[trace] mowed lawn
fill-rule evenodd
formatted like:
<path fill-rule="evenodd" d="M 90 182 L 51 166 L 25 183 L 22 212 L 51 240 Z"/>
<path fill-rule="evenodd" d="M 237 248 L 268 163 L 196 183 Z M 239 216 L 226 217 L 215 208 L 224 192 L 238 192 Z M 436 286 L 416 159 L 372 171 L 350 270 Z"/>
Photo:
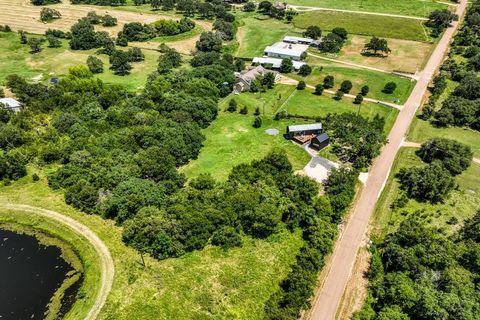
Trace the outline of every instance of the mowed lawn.
<path fill-rule="evenodd" d="M 394 176 L 402 167 L 419 166 L 425 165 L 415 153 L 416 148 L 401 148 L 394 163 L 392 170 L 382 193 L 377 204 L 372 220 L 373 234 L 382 237 L 387 234 L 396 230 L 401 222 L 409 216 L 415 214 L 427 216 L 427 222 L 433 226 L 438 227 L 447 228 L 450 233 L 459 228 L 464 220 L 473 216 L 480 206 L 480 166 L 474 163 L 464 172 L 455 178 L 459 187 L 451 193 L 444 203 L 433 204 L 429 203 L 421 203 L 414 200 L 409 200 L 408 204 L 403 208 L 393 210 L 389 207 L 399 194 L 399 185 Z M 449 225 L 447 222 L 453 217 L 457 218 L 459 223 Z"/>
<path fill-rule="evenodd" d="M 14 33 L 0 33 L 0 81 L 4 81 L 7 76 L 11 74 L 17 74 L 29 78 L 42 76 L 44 80 L 54 76 L 61 76 L 67 74 L 70 67 L 77 65 L 86 65 L 86 61 L 89 55 L 95 55 L 97 49 L 82 51 L 74 51 L 69 49 L 67 41 L 62 41 L 62 48 L 49 48 L 44 44 L 42 52 L 35 54 L 29 54 L 29 45 L 20 45 L 18 34 Z M 120 84 L 124 85 L 131 90 L 135 90 L 144 86 L 146 82 L 148 75 L 156 69 L 159 53 L 151 50 L 142 50 L 145 56 L 145 61 L 132 63 L 133 68 L 130 75 L 126 76 L 116 76 L 109 68 L 108 55 L 97 55 L 104 63 L 104 72 L 96 75 L 106 83 Z"/>
<path fill-rule="evenodd" d="M 301 234 L 284 230 L 264 240 L 253 240 L 245 238 L 242 247 L 226 251 L 218 247 L 207 246 L 204 250 L 191 252 L 179 258 L 159 261 L 146 257 L 146 267 L 142 266 L 140 255 L 133 249 L 125 246 L 121 239 L 121 229 L 112 220 L 105 220 L 97 215 L 87 215 L 65 204 L 62 192 L 49 189 L 43 173 L 35 169 L 42 179 L 38 182 L 33 183 L 30 168 L 29 175 L 7 187 L 0 186 L 0 203 L 24 204 L 54 210 L 81 222 L 97 234 L 109 249 L 115 264 L 115 274 L 113 286 L 106 303 L 99 316 L 99 320 L 112 319 L 125 320 L 136 319 L 140 320 L 161 319 L 246 319 L 261 320 L 264 316 L 263 306 L 270 296 L 277 291 L 279 283 L 288 273 L 302 244 Z M 91 295 L 96 293 L 89 291 L 85 295 Z"/>
<path fill-rule="evenodd" d="M 322 84 L 325 76 L 330 75 L 334 77 L 335 81 L 335 86 L 330 90 L 335 90 L 339 89 L 342 82 L 348 80 L 352 82 L 353 87 L 350 93 L 356 95 L 364 85 L 368 86 L 370 90 L 367 97 L 389 102 L 399 99 L 399 104 L 403 104 L 408 98 L 416 82 L 410 79 L 390 74 L 352 67 L 346 67 L 345 65 L 337 64 L 326 61 L 320 64 L 321 67 L 315 67 L 311 75 L 305 78 L 307 83 L 314 86 L 318 84 Z M 387 82 L 393 82 L 397 84 L 397 89 L 391 94 L 381 92 Z"/>
<path fill-rule="evenodd" d="M 353 104 L 353 100 L 344 97 L 341 101 L 334 100 L 332 96 L 324 93 L 321 97 L 313 94 L 313 90 L 307 89 L 294 92 L 294 94 L 282 108 L 286 110 L 289 115 L 300 115 L 314 117 L 323 117 L 329 114 L 352 112 L 357 113 L 359 110 L 361 115 L 367 118 L 373 118 L 376 114 L 385 119 L 385 132 L 388 133 L 393 125 L 398 114 L 398 110 L 393 108 L 377 104 L 369 103 L 365 102 L 360 105 Z"/>
<path fill-rule="evenodd" d="M 258 56 L 263 56 L 265 47 L 282 40 L 285 35 L 292 35 L 301 36 L 303 30 L 294 28 L 293 24 L 286 24 L 285 22 L 274 19 L 259 20 L 252 16 L 248 16 L 242 19 L 242 26 L 238 28 L 237 37 L 239 44 L 237 51 L 235 55 L 239 57 L 248 58 L 252 58 Z"/>
<path fill-rule="evenodd" d="M 273 149 L 281 149 L 285 151 L 296 170 L 302 169 L 310 159 L 309 155 L 301 148 L 282 137 L 287 125 L 297 123 L 303 123 L 303 120 L 285 120 L 277 121 L 272 119 L 276 111 L 290 96 L 295 90 L 294 86 L 277 84 L 275 88 L 264 93 L 244 93 L 237 95 L 231 95 L 221 103 L 218 118 L 207 128 L 203 130 L 206 140 L 198 158 L 181 168 L 181 172 L 185 173 L 189 179 L 204 173 L 210 173 L 216 178 L 222 180 L 226 179 L 232 167 L 244 163 L 248 163 L 255 159 L 260 159 Z M 260 110 L 263 123 L 261 128 L 253 128 L 254 113 L 257 106 Z M 237 112 L 233 113 L 225 111 L 231 98 L 238 103 Z M 275 136 L 268 135 L 264 130 L 271 128 L 279 130 L 279 134 Z M 239 110 L 245 106 L 249 110 L 247 115 L 240 114 Z"/>
<path fill-rule="evenodd" d="M 323 30 L 329 31 L 336 27 L 343 27 L 351 34 L 355 34 L 380 37 L 385 38 L 393 38 L 418 41 L 429 41 L 428 32 L 423 25 L 424 21 L 420 20 L 400 17 L 393 17 L 346 12 L 322 11 L 317 10 L 300 13 L 294 18 L 293 22 L 296 27 L 305 29 L 309 26 L 313 25 L 317 25 Z"/>
<path fill-rule="evenodd" d="M 395 14 L 402 15 L 427 17 L 431 11 L 437 9 L 442 9 L 450 7 L 446 4 L 435 0 L 401 0 L 397 1 L 389 0 L 285 0 L 284 2 L 292 5 L 296 5 L 317 7 L 370 12 Z M 449 2 L 448 0 L 443 2 Z"/>

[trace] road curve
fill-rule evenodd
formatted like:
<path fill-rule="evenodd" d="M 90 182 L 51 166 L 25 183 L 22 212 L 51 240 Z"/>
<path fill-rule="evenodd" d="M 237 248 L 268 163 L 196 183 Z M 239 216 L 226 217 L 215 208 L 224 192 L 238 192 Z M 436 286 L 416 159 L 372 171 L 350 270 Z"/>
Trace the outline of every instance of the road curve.
<path fill-rule="evenodd" d="M 355 262 L 357 253 L 366 234 L 370 216 L 374 209 L 377 200 L 383 188 L 392 166 L 397 152 L 403 142 L 404 137 L 415 114 L 422 101 L 431 79 L 443 60 L 453 36 L 460 22 L 455 22 L 444 33 L 428 62 L 425 68 L 420 74 L 418 81 L 405 105 L 400 112 L 388 137 L 388 143 L 382 148 L 380 156 L 375 159 L 370 170 L 369 176 L 356 204 L 352 211 L 343 231 L 336 243 L 330 262 L 325 267 L 326 276 L 313 303 L 312 309 L 306 317 L 315 320 L 335 320 L 337 310 L 340 303 Z M 457 7 L 456 13 L 461 17 L 466 9 L 467 0 L 462 0 Z"/>
<path fill-rule="evenodd" d="M 114 275 L 114 263 L 107 247 L 97 235 L 89 228 L 72 218 L 57 212 L 40 208 L 27 205 L 15 204 L 0 204 L 0 209 L 15 210 L 34 213 L 56 221 L 68 227 L 76 233 L 79 234 L 88 240 L 95 249 L 99 257 L 101 270 L 101 285 L 95 301 L 93 305 L 85 318 L 87 320 L 92 320 L 96 319 L 105 303 L 112 286 Z"/>

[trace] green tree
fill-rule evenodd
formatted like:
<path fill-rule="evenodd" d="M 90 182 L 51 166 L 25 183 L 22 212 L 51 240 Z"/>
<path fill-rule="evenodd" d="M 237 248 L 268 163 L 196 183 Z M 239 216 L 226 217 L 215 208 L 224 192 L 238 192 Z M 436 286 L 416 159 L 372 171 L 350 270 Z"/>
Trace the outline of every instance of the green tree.
<path fill-rule="evenodd" d="M 110 57 L 110 65 L 111 63 L 110 69 L 114 70 L 114 74 L 118 75 L 123 76 L 130 74 L 130 69 L 131 71 L 132 67 L 130 63 L 130 56 L 127 52 L 119 50 L 116 50 Z"/>
<path fill-rule="evenodd" d="M 378 37 L 373 36 L 368 43 L 365 44 L 364 49 L 366 51 L 373 51 L 374 56 L 375 54 L 376 56 L 379 51 L 385 53 L 387 56 L 391 51 L 392 50 L 388 47 L 388 43 L 386 39 L 376 38 Z"/>
<path fill-rule="evenodd" d="M 356 104 L 360 104 L 362 103 L 364 98 L 363 99 L 363 95 L 359 94 L 355 97 L 354 102 Z"/>
<path fill-rule="evenodd" d="M 335 93 L 334 98 L 336 100 L 341 100 L 343 97 L 345 93 L 343 91 L 339 90 L 338 89 Z"/>
<path fill-rule="evenodd" d="M 272 72 L 267 72 L 263 77 L 261 80 L 261 84 L 269 89 L 271 89 L 274 87 L 275 83 L 275 74 Z"/>
<path fill-rule="evenodd" d="M 32 37 L 28 39 L 28 44 L 30 47 L 30 53 L 35 54 L 33 53 L 38 53 L 42 51 L 42 40 L 39 38 Z"/>
<path fill-rule="evenodd" d="M 362 86 L 360 93 L 361 95 L 365 97 L 366 96 L 367 96 L 369 92 L 369 87 L 367 85 L 363 85 L 365 86 Z"/>
<path fill-rule="evenodd" d="M 296 87 L 298 91 L 299 90 L 304 90 L 306 88 L 306 84 L 305 81 L 301 80 L 303 81 L 299 81 Z"/>
<path fill-rule="evenodd" d="M 322 31 L 319 26 L 311 25 L 313 26 L 308 26 L 305 32 L 303 33 L 304 37 L 315 39 L 315 40 L 320 38 L 322 33 Z"/>
<path fill-rule="evenodd" d="M 329 89 L 333 87 L 334 85 L 334 77 L 330 75 L 326 75 L 323 81 L 323 86 L 325 89 Z"/>
<path fill-rule="evenodd" d="M 340 87 L 340 91 L 342 91 L 344 93 L 349 93 L 353 86 L 351 81 L 347 80 L 346 80 L 342 82 Z"/>
<path fill-rule="evenodd" d="M 236 112 L 237 108 L 237 103 L 235 99 L 231 99 L 229 102 L 228 106 L 227 111 L 232 112 Z"/>
<path fill-rule="evenodd" d="M 291 59 L 287 58 L 283 58 L 281 63 L 280 70 L 281 73 L 289 73 L 291 72 L 293 67 L 293 63 Z"/>
<path fill-rule="evenodd" d="M 61 13 L 58 11 L 54 9 L 48 8 L 42 8 L 41 12 L 40 13 L 40 20 L 44 22 L 48 22 L 53 20 L 61 18 Z"/>
<path fill-rule="evenodd" d="M 222 47 L 222 40 L 219 35 L 213 32 L 203 32 L 200 37 L 199 41 L 197 41 L 196 46 L 196 48 L 200 51 L 206 52 L 211 51 L 220 52 Z"/>
<path fill-rule="evenodd" d="M 180 66 L 182 62 L 182 58 L 180 54 L 174 49 L 167 48 L 169 49 L 165 51 L 163 55 L 159 57 L 158 64 L 158 69 L 157 67 L 158 72 L 162 74 L 170 72 L 173 68 L 176 68 Z"/>
<path fill-rule="evenodd" d="M 27 44 L 27 39 L 26 32 L 25 32 L 21 30 L 19 31 L 20 39 L 20 43 L 23 44 Z"/>
<path fill-rule="evenodd" d="M 62 42 L 56 37 L 52 35 L 47 35 L 47 40 L 49 44 L 48 47 L 53 48 L 58 48 L 62 46 Z"/>
<path fill-rule="evenodd" d="M 397 84 L 394 82 L 390 82 L 386 83 L 382 91 L 383 92 L 388 94 L 392 94 L 396 89 L 397 88 Z"/>
<path fill-rule="evenodd" d="M 305 64 L 301 66 L 298 72 L 298 74 L 305 77 L 311 74 L 312 70 L 312 69 L 309 65 Z"/>
<path fill-rule="evenodd" d="M 103 71 L 103 61 L 98 58 L 94 56 L 88 56 L 87 61 L 87 65 L 90 71 L 95 74 L 96 73 L 102 73 Z"/>
<path fill-rule="evenodd" d="M 255 118 L 253 123 L 253 127 L 256 128 L 260 128 L 262 125 L 262 119 L 258 116 L 256 117 Z"/>
<path fill-rule="evenodd" d="M 446 169 L 449 170 L 452 175 L 456 175 L 460 174 L 468 168 L 472 162 L 473 154 L 469 146 L 451 139 L 439 138 L 434 138 L 424 142 L 416 154 L 425 162 L 430 163 L 437 160 L 441 161 Z"/>
<path fill-rule="evenodd" d="M 324 90 L 324 86 L 321 84 L 317 84 L 315 87 L 315 89 L 314 94 L 318 95 L 322 95 Z"/>

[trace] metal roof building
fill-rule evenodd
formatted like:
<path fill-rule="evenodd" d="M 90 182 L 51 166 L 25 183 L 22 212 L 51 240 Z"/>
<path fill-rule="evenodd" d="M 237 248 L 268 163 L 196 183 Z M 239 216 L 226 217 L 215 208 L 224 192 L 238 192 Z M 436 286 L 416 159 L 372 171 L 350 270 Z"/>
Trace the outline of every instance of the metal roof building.
<path fill-rule="evenodd" d="M 4 106 L 16 112 L 20 111 L 22 104 L 18 101 L 12 98 L 0 98 L 0 104 L 6 105 Z"/>
<path fill-rule="evenodd" d="M 286 133 L 287 138 L 291 139 L 295 136 L 298 135 L 302 135 L 321 134 L 323 131 L 323 127 L 321 123 L 316 123 L 312 124 L 298 125 L 293 125 L 287 126 Z"/>
<path fill-rule="evenodd" d="M 292 36 L 285 36 L 283 40 L 283 42 L 289 43 L 300 44 L 305 44 L 309 45 L 313 43 L 315 39 L 307 38 Z"/>
<path fill-rule="evenodd" d="M 273 69 L 278 69 L 281 67 L 282 59 L 277 58 L 263 57 L 255 57 L 252 62 L 255 64 L 259 64 Z M 306 64 L 306 63 L 298 61 L 292 60 L 294 70 L 299 70 L 301 66 Z"/>
<path fill-rule="evenodd" d="M 271 46 L 267 46 L 264 51 L 264 54 L 269 57 L 279 58 L 283 59 L 284 58 L 290 58 L 293 60 L 300 60 L 304 58 L 306 54 L 306 49 L 294 47 L 294 45 L 281 42 L 275 44 Z"/>

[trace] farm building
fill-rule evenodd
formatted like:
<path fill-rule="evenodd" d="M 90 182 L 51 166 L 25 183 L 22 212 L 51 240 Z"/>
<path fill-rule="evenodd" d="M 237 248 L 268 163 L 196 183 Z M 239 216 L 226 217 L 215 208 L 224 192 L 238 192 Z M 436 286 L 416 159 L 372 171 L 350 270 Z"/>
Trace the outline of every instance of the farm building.
<path fill-rule="evenodd" d="M 305 38 L 293 36 L 285 36 L 283 40 L 283 42 L 287 43 L 296 44 L 312 45 L 315 41 L 314 39 L 309 38 Z"/>
<path fill-rule="evenodd" d="M 265 57 L 255 57 L 252 62 L 256 65 L 261 65 L 265 67 L 265 68 L 274 69 L 280 69 L 282 61 L 282 59 Z M 298 71 L 302 65 L 306 64 L 307 63 L 292 60 L 293 66 L 294 69 Z"/>
<path fill-rule="evenodd" d="M 329 137 L 327 133 L 321 133 L 313 138 L 310 143 L 310 146 L 315 149 L 320 150 L 328 146 L 329 142 Z"/>
<path fill-rule="evenodd" d="M 270 72 L 274 73 L 275 77 L 275 80 L 278 80 L 279 76 L 278 72 L 268 70 L 264 68 L 265 67 L 261 66 L 250 67 L 250 68 L 234 75 L 236 76 L 234 87 L 233 85 L 233 92 L 236 93 L 247 91 L 249 91 L 251 87 L 252 81 Z"/>
<path fill-rule="evenodd" d="M 323 128 L 321 123 L 316 123 L 312 124 L 298 125 L 293 125 L 287 126 L 286 133 L 286 137 L 289 139 L 293 139 L 296 137 L 309 136 L 321 134 L 323 132 Z"/>
<path fill-rule="evenodd" d="M 285 58 L 289 58 L 293 60 L 301 60 L 305 58 L 307 54 L 308 45 L 299 44 L 295 44 L 282 42 L 277 42 L 271 46 L 267 46 L 264 50 L 264 55 L 269 57 L 282 59 Z"/>
<path fill-rule="evenodd" d="M 6 108 L 10 109 L 15 112 L 19 112 L 21 108 L 22 104 L 18 101 L 12 98 L 0 98 L 0 104 L 3 104 Z"/>

